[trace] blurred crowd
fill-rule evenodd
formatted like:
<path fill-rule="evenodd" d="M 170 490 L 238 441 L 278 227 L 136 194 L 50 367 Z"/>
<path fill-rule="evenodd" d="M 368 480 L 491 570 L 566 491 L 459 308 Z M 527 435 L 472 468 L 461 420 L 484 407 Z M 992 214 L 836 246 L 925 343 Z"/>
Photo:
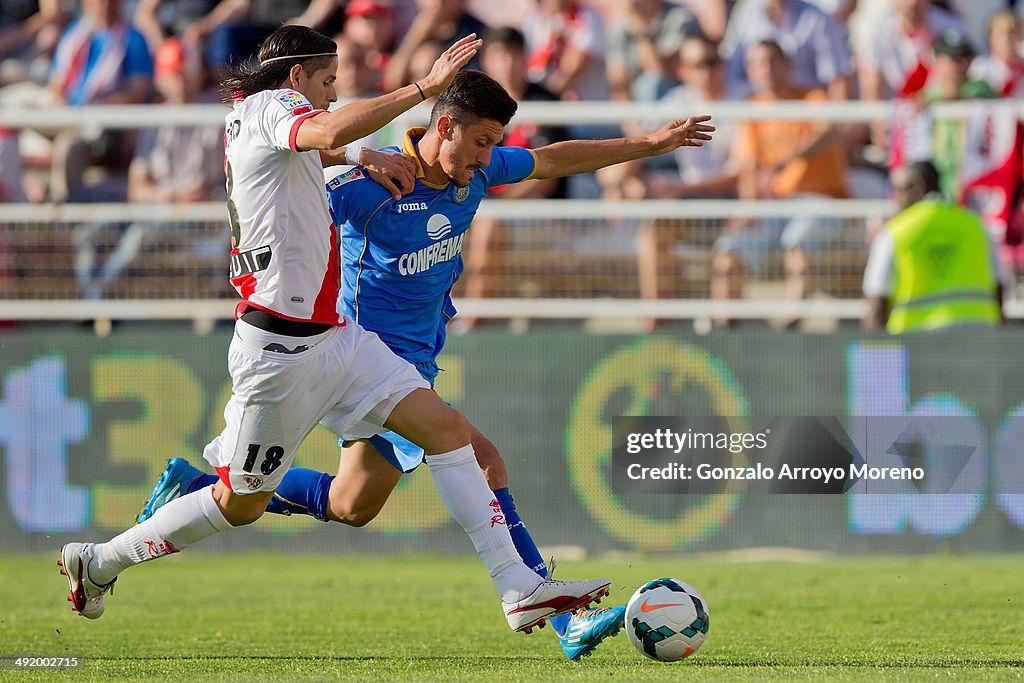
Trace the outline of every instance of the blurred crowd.
<path fill-rule="evenodd" d="M 519 100 L 676 102 L 681 116 L 701 112 L 703 103 L 723 100 L 752 101 L 894 100 L 900 103 L 892 120 L 840 126 L 814 121 L 721 122 L 715 141 L 701 149 L 681 149 L 673 158 L 620 165 L 588 177 L 520 184 L 499 193 L 511 198 L 887 198 L 889 171 L 901 164 L 927 157 L 937 165 L 946 198 L 975 206 L 1000 243 L 1016 244 L 1022 172 L 1020 127 L 1013 109 L 988 108 L 963 121 L 932 120 L 928 105 L 949 100 L 1011 102 L 1024 91 L 1023 1 L 1001 0 L 567 0 L 343 0 L 0 0 L 0 106 L 216 102 L 218 76 L 226 66 L 252 59 L 261 39 L 281 23 L 300 23 L 336 37 L 340 56 L 336 87 L 342 100 L 373 96 L 422 77 L 446 45 L 470 32 L 486 36 L 486 47 L 472 66 L 487 71 Z M 218 130 L 170 126 L 144 132 L 89 130 L 0 131 L 0 201 L 202 201 L 223 198 L 222 153 Z M 794 219 L 724 220 L 714 225 L 709 292 L 719 298 L 740 298 L 746 278 L 762 269 L 766 258 L 781 257 L 788 297 L 805 297 L 814 287 L 814 263 L 844 225 L 802 216 Z M 696 235 L 686 221 L 641 226 L 638 250 L 641 295 L 653 298 L 673 295 L 677 274 L 667 260 Z M 75 235 L 78 279 L 87 296 L 98 296 L 133 256 L 145 232 L 160 227 L 121 225 L 122 244 L 100 264 L 91 245 L 106 226 L 84 226 Z M 533 147 L 568 138 L 643 134 L 646 124 L 543 126 L 516 120 L 504 143 Z M 506 225 L 482 223 L 468 249 L 469 293 L 484 296 L 501 288 L 488 274 L 502 271 L 492 245 L 508 238 Z"/>

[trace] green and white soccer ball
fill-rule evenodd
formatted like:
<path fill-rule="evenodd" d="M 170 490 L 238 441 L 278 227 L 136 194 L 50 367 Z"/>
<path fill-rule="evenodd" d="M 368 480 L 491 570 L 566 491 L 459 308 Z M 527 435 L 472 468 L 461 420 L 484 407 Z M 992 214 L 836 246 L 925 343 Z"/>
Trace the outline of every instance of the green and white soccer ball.
<path fill-rule="evenodd" d="M 699 592 L 691 585 L 673 578 L 661 578 L 649 582 L 640 587 L 629 600 L 625 613 L 625 627 L 631 643 L 641 654 L 659 661 L 672 662 L 684 659 L 701 647 L 708 633 L 709 620 L 707 604 Z"/>

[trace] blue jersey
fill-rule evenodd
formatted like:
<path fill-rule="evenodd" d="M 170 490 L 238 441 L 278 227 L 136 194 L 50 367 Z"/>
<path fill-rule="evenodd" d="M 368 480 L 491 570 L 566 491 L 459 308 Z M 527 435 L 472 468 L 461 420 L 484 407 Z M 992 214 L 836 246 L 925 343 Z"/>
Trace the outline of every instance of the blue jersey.
<path fill-rule="evenodd" d="M 463 239 L 489 187 L 522 181 L 535 172 L 535 155 L 528 149 L 512 147 L 493 147 L 490 165 L 479 170 L 465 189 L 449 183 L 441 186 L 426 183 L 414 143 L 426 132 L 423 128 L 406 132 L 403 151 L 416 159 L 417 179 L 413 191 L 397 201 L 359 167 L 332 180 L 327 186 L 331 213 L 342 234 L 342 311 L 366 329 L 374 332 L 399 356 L 414 363 L 431 382 L 436 374 L 435 360 L 445 342 L 446 324 L 456 313 L 451 297 L 452 288 L 464 268 L 461 253 Z M 395 146 L 384 151 L 400 151 Z"/>

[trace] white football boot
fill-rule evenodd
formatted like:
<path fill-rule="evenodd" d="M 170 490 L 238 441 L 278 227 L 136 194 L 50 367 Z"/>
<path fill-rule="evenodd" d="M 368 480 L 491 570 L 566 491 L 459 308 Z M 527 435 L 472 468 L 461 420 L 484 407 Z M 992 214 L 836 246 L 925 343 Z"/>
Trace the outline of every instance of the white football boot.
<path fill-rule="evenodd" d="M 103 596 L 109 591 L 111 595 L 116 578 L 106 585 L 98 585 L 89 578 L 87 569 L 92 556 L 92 544 L 70 543 L 63 546 L 61 550 L 61 558 L 56 564 L 61 567 L 61 574 L 67 577 L 70 590 L 67 600 L 72 603 L 72 610 L 89 619 L 98 619 L 104 612 Z"/>
<path fill-rule="evenodd" d="M 503 601 L 503 608 L 509 625 L 512 631 L 530 633 L 534 627 L 543 627 L 547 619 L 556 615 L 587 607 L 593 602 L 598 602 L 609 593 L 610 579 L 599 579 L 587 581 L 561 581 L 548 579 L 541 582 L 533 592 L 518 601 L 510 603 Z"/>

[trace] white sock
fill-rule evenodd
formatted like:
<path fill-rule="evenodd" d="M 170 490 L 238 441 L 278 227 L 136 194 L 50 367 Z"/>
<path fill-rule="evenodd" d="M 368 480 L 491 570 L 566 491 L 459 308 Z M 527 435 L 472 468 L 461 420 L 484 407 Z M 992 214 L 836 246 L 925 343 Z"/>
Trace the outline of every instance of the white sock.
<path fill-rule="evenodd" d="M 449 512 L 468 534 L 503 600 L 507 602 L 514 602 L 531 593 L 542 580 L 524 564 L 516 549 L 500 512 L 490 506 L 494 497 L 478 464 L 472 446 L 468 445 L 446 453 L 426 456 L 426 461 L 440 495 Z M 503 520 L 492 524 L 492 519 L 499 515 Z"/>
<path fill-rule="evenodd" d="M 107 584 L 126 568 L 153 559 L 177 552 L 192 544 L 216 533 L 232 528 L 214 500 L 211 486 L 173 500 L 157 510 L 148 520 L 131 528 L 107 542 L 93 545 L 93 557 L 87 569 L 91 580 L 99 585 Z"/>

